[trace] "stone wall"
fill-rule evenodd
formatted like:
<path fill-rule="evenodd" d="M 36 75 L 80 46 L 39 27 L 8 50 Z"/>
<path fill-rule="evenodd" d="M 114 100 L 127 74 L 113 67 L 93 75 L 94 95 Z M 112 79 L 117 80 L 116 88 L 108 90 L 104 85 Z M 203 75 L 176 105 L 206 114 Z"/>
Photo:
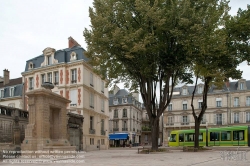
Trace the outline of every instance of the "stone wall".
<path fill-rule="evenodd" d="M 28 113 L 27 111 L 16 108 L 0 105 L 0 146 L 4 145 L 5 144 L 11 144 L 20 145 L 20 142 L 22 142 L 24 138 L 24 136 L 25 128 L 28 123 Z M 18 135 L 19 140 L 13 141 L 15 140 L 14 137 L 15 137 L 14 132 L 16 131 L 20 132 L 20 135 Z"/>

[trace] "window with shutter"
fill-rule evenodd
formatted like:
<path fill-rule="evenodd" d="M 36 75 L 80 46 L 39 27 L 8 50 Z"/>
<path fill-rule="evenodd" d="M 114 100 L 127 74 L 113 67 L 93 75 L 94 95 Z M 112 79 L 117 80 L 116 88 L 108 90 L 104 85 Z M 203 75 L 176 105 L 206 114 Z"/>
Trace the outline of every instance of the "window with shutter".
<path fill-rule="evenodd" d="M 94 108 L 94 94 L 92 92 L 90 95 L 89 105 L 90 103 L 90 108 Z"/>
<path fill-rule="evenodd" d="M 222 125 L 225 124 L 225 115 L 226 114 L 222 113 Z"/>
<path fill-rule="evenodd" d="M 239 123 L 239 113 L 237 112 L 238 113 L 234 113 L 234 123 Z"/>
<path fill-rule="evenodd" d="M 246 106 L 250 106 L 250 96 L 247 96 L 246 101 Z"/>
<path fill-rule="evenodd" d="M 250 112 L 246 112 L 246 122 L 249 123 L 250 121 Z"/>
<path fill-rule="evenodd" d="M 76 89 L 74 90 L 70 90 L 70 99 L 71 101 L 70 106 L 77 106 L 77 90 Z"/>

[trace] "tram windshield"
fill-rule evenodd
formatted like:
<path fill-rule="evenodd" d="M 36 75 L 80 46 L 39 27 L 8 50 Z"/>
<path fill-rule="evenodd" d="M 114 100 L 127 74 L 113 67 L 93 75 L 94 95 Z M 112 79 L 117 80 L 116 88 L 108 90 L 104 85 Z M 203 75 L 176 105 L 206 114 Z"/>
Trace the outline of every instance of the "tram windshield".
<path fill-rule="evenodd" d="M 176 134 L 171 134 L 169 141 L 170 142 L 176 142 Z"/>

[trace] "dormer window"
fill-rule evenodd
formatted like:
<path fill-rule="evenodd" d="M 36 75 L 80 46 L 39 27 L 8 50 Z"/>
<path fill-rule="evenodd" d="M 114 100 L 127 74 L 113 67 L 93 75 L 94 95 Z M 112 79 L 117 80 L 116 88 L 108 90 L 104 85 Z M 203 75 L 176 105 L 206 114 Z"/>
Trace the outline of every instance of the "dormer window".
<path fill-rule="evenodd" d="M 127 103 L 127 98 L 123 98 L 122 100 L 124 105 L 125 104 Z"/>
<path fill-rule="evenodd" d="M 3 98 L 4 96 L 4 89 L 0 89 L 0 98 Z"/>
<path fill-rule="evenodd" d="M 10 97 L 13 97 L 14 95 L 14 87 L 11 87 L 10 90 Z"/>
<path fill-rule="evenodd" d="M 52 56 L 50 55 L 51 56 L 47 56 L 47 65 L 51 65 L 52 63 Z"/>
<path fill-rule="evenodd" d="M 114 99 L 113 102 L 114 105 L 117 105 L 118 103 L 118 99 Z"/>
<path fill-rule="evenodd" d="M 239 89 L 242 90 L 244 89 L 244 83 L 242 82 L 240 82 L 240 86 Z"/>
<path fill-rule="evenodd" d="M 44 59 L 44 62 L 41 63 L 41 67 L 42 66 L 50 65 L 58 63 L 58 61 L 59 60 L 55 59 L 55 49 L 49 47 L 43 50 Z"/>
<path fill-rule="evenodd" d="M 75 52 L 72 52 L 70 55 L 70 61 L 78 60 L 77 59 L 77 57 Z"/>
<path fill-rule="evenodd" d="M 34 67 L 33 63 L 31 61 L 29 64 L 29 69 L 33 69 Z"/>
<path fill-rule="evenodd" d="M 183 88 L 182 93 L 183 95 L 187 95 L 187 88 Z"/>
<path fill-rule="evenodd" d="M 201 94 L 202 92 L 202 86 L 198 86 L 198 94 Z"/>

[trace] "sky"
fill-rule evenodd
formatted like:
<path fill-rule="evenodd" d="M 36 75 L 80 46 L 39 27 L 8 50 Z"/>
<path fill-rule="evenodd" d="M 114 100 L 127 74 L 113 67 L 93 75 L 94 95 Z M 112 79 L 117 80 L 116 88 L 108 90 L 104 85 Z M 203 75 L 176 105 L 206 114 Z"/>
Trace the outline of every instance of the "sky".
<path fill-rule="evenodd" d="M 84 28 L 90 28 L 89 8 L 92 4 L 93 0 L 44 0 L 40 1 L 26 0 L 7 0 L 1 1 L 0 10 L 0 65 L 0 76 L 3 76 L 3 70 L 7 68 L 10 72 L 10 79 L 21 77 L 21 73 L 25 70 L 26 61 L 42 54 L 42 52 L 45 48 L 50 47 L 57 49 L 55 50 L 63 49 L 68 47 L 68 37 L 73 37 L 83 48 L 87 48 L 83 35 Z M 230 15 L 236 15 L 238 8 L 246 9 L 248 4 L 250 4 L 250 0 L 231 0 L 230 4 L 231 8 Z M 238 67 L 243 71 L 242 77 L 250 81 L 250 76 L 249 72 L 250 67 L 245 62 Z"/>

